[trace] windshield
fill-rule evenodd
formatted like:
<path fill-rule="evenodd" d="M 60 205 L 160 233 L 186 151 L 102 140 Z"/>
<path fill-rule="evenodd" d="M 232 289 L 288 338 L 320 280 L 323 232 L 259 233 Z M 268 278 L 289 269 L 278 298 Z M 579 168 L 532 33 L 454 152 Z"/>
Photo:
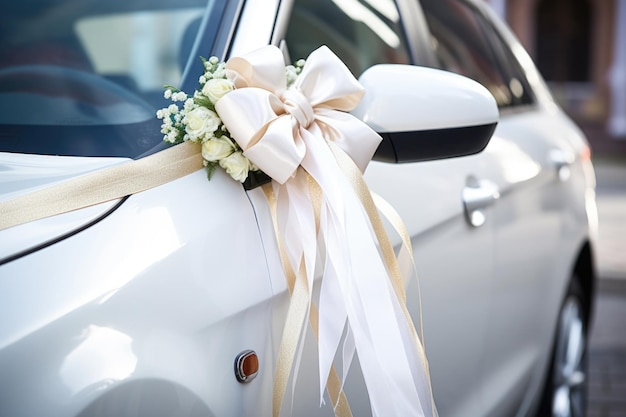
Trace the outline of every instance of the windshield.
<path fill-rule="evenodd" d="M 112 156 L 137 157 L 161 143 L 160 123 L 154 112 L 166 104 L 163 98 L 163 85 L 182 86 L 186 66 L 199 55 L 207 55 L 209 51 L 197 53 L 199 43 L 207 44 L 207 33 L 200 28 L 219 26 L 213 23 L 220 16 L 226 1 L 198 0 L 21 0 L 3 4 L 3 12 L 0 18 L 0 151 L 75 156 Z M 198 77 L 188 69 L 189 77 Z"/>

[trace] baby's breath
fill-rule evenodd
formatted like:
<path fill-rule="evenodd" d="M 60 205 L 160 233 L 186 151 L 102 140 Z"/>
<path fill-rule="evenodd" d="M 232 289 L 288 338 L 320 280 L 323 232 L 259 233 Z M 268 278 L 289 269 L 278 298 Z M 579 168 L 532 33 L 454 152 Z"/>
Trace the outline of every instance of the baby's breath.
<path fill-rule="evenodd" d="M 241 156 L 243 152 L 215 111 L 215 103 L 222 94 L 226 94 L 235 87 L 226 76 L 226 64 L 213 55 L 208 59 L 202 58 L 204 73 L 198 78 L 199 88 L 190 96 L 173 86 L 166 85 L 163 94 L 164 98 L 173 102 L 164 108 L 157 110 L 156 117 L 162 121 L 160 132 L 164 135 L 162 140 L 171 144 L 176 144 L 186 141 L 193 141 L 203 145 L 203 153 L 209 149 L 220 149 L 220 159 L 210 161 L 205 158 L 203 160 L 209 179 L 221 162 L 228 158 L 230 163 L 234 160 L 241 161 L 234 167 L 238 171 L 237 175 L 227 169 L 230 175 L 243 182 L 241 172 L 258 171 L 260 170 L 246 158 Z M 299 60 L 285 68 L 287 87 L 293 85 L 305 64 L 305 60 Z M 223 80 L 218 82 L 219 86 L 214 89 L 214 81 L 207 85 L 210 80 Z M 209 96 L 203 94 L 203 89 L 206 85 Z M 232 168 L 233 164 L 223 163 L 224 167 Z M 220 141 L 223 146 L 214 146 Z M 233 154 L 238 158 L 230 158 Z M 204 145 L 210 145 L 205 150 Z M 232 150 L 228 149 L 232 144 Z"/>

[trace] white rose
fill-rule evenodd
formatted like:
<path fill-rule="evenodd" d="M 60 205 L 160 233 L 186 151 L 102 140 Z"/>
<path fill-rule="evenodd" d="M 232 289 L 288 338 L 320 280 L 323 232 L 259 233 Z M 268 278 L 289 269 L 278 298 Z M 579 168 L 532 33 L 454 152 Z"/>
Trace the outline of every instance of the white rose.
<path fill-rule="evenodd" d="M 213 138 L 207 141 L 202 144 L 202 155 L 205 160 L 210 161 L 218 161 L 227 157 L 232 154 L 236 150 L 233 144 L 227 137 L 223 136 L 219 138 Z"/>
<path fill-rule="evenodd" d="M 218 129 L 221 121 L 216 113 L 204 107 L 196 107 L 187 113 L 184 120 L 186 133 L 189 135 L 190 140 L 195 141 L 201 140 L 205 135 L 209 136 Z"/>
<path fill-rule="evenodd" d="M 202 89 L 202 94 L 209 98 L 212 103 L 214 104 L 227 93 L 234 89 L 234 85 L 230 80 L 224 79 L 209 79 L 204 85 Z"/>
<path fill-rule="evenodd" d="M 240 182 L 244 182 L 248 175 L 250 167 L 250 163 L 248 159 L 243 156 L 242 152 L 237 151 L 233 153 L 229 156 L 219 161 L 220 166 L 225 169 L 228 174 L 236 180 Z"/>

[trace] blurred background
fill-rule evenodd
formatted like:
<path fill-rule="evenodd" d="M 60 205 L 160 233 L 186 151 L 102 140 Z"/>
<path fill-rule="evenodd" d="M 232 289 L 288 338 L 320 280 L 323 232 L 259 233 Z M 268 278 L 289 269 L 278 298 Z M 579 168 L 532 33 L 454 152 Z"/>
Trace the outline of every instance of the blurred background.
<path fill-rule="evenodd" d="M 626 139 L 626 0 L 489 0 L 493 8 L 508 23 L 532 57 L 563 107 L 581 123 L 602 126 L 608 135 L 617 139 Z"/>
<path fill-rule="evenodd" d="M 597 200 L 599 216 L 598 268 L 599 278 L 589 355 L 589 394 L 588 417 L 626 417 L 626 0 L 487 0 L 495 10 L 510 26 L 532 57 L 561 105 L 579 125 L 586 134 L 591 145 L 597 180 Z"/>

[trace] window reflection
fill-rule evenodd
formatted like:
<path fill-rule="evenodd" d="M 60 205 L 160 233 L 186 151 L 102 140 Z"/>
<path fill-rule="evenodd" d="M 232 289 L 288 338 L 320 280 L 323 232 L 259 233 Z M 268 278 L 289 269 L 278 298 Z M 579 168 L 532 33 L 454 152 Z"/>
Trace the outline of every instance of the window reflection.
<path fill-rule="evenodd" d="M 409 56 L 402 33 L 398 10 L 391 0 L 295 0 L 286 37 L 290 55 L 292 59 L 305 58 L 321 45 L 326 45 L 339 56 L 357 78 L 365 70 L 373 65 L 381 63 L 409 63 Z"/>
<path fill-rule="evenodd" d="M 163 85 L 183 85 L 182 75 L 199 35 L 202 19 L 220 13 L 216 0 L 109 0 L 105 1 L 81 0 L 24 0 L 8 4 L 0 16 L 0 109 L 0 152 L 11 152 L 73 156 L 137 157 L 149 151 L 162 142 L 160 123 L 155 116 L 156 110 L 164 106 Z"/>
<path fill-rule="evenodd" d="M 432 35 L 431 46 L 438 60 L 439 67 L 474 79 L 486 87 L 492 94 L 500 107 L 508 107 L 521 104 L 530 104 L 532 100 L 527 84 L 519 65 L 492 26 L 475 8 L 460 0 L 422 0 L 426 19 Z"/>

